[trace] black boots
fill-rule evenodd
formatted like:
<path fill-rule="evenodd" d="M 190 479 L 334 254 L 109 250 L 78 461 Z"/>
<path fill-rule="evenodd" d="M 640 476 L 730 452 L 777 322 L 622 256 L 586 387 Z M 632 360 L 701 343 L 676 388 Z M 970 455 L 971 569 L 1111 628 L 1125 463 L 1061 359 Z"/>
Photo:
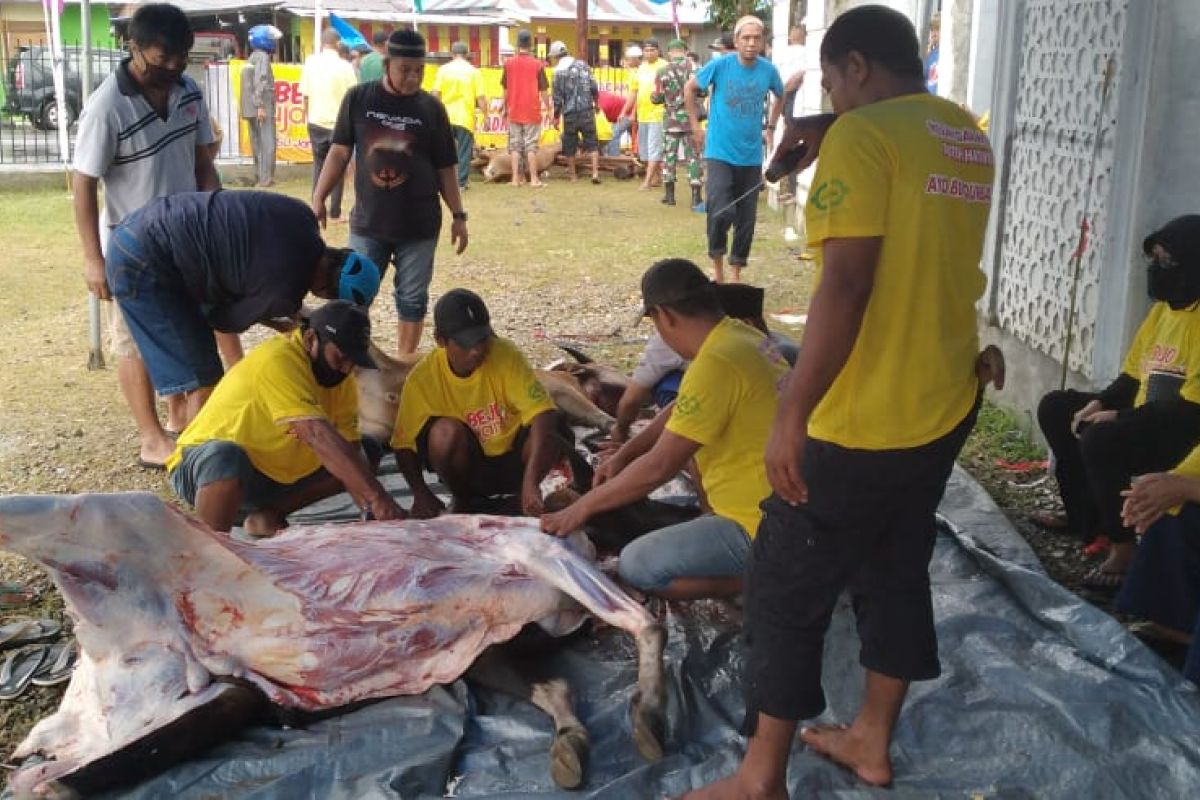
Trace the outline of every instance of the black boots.
<path fill-rule="evenodd" d="M 676 205 L 675 194 L 675 182 L 664 182 L 664 196 L 661 201 L 663 203 L 670 206 Z"/>

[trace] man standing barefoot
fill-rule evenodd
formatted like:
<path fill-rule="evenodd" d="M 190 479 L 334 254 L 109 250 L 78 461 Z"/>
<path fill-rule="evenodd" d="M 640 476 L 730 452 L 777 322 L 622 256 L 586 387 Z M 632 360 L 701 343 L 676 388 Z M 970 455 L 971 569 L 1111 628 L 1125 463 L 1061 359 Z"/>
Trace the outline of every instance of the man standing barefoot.
<path fill-rule="evenodd" d="M 979 266 L 993 180 L 991 149 L 967 112 L 925 92 L 916 33 L 905 16 L 880 6 L 862 6 L 844 14 L 829 28 L 821 44 L 822 81 L 838 116 L 826 134 L 807 137 L 810 151 L 821 150 L 807 213 L 810 241 L 822 251 L 821 271 L 798 361 L 783 391 L 765 458 L 773 494 L 767 501 L 748 567 L 746 603 L 746 731 L 752 738 L 737 774 L 687 796 L 691 798 L 787 798 L 786 769 L 798 720 L 814 719 L 826 706 L 821 681 L 823 642 L 837 598 L 844 588 L 852 594 L 867 675 L 864 703 L 850 726 L 807 727 L 800 735 L 805 745 L 852 771 L 868 785 L 890 785 L 893 775 L 888 748 L 910 681 L 935 678 L 940 672 L 927 571 L 935 540 L 935 513 L 958 452 L 974 423 L 979 393 L 975 304 L 986 284 Z"/>

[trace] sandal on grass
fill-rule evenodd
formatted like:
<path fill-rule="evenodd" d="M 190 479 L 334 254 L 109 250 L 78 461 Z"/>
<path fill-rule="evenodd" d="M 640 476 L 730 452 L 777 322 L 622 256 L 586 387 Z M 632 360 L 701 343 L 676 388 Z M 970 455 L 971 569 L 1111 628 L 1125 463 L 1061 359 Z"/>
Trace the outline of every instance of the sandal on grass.
<path fill-rule="evenodd" d="M 1089 589 L 1114 591 L 1120 588 L 1125 577 L 1125 571 L 1113 572 L 1107 571 L 1098 566 L 1086 573 L 1082 580 L 1083 585 Z"/>
<path fill-rule="evenodd" d="M 0 647 L 12 647 L 46 641 L 59 635 L 62 629 L 59 623 L 49 619 L 22 619 L 0 626 Z"/>
<path fill-rule="evenodd" d="M 77 645 L 73 640 L 65 643 L 58 643 L 48 646 L 44 661 L 32 678 L 32 684 L 40 686 L 53 686 L 64 682 L 69 679 L 74 670 L 77 658 Z"/>
<path fill-rule="evenodd" d="M 34 675 L 42 665 L 50 648 L 46 645 L 38 645 L 24 648 L 13 653 L 0 667 L 0 701 L 12 700 L 20 696 L 30 684 Z"/>
<path fill-rule="evenodd" d="M 16 609 L 30 605 L 38 599 L 39 595 L 38 591 L 22 584 L 11 582 L 0 582 L 0 611 Z"/>

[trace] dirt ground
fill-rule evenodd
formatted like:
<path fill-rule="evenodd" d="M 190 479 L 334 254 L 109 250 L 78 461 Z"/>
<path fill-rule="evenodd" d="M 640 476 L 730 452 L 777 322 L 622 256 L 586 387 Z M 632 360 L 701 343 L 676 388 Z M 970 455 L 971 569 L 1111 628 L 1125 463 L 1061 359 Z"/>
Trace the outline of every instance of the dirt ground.
<path fill-rule="evenodd" d="M 485 296 L 498 331 L 514 339 L 537 365 L 562 355 L 551 342 L 562 339 L 581 345 L 599 359 L 630 368 L 649 328 L 635 324 L 641 272 L 658 257 L 685 256 L 705 264 L 704 217 L 684 206 L 663 207 L 656 192 L 639 192 L 635 183 L 570 184 L 557 175 L 544 191 L 474 183 L 465 197 L 471 241 L 463 257 L 452 254 L 445 230 L 435 269 L 432 297 L 458 285 L 473 288 Z M 88 370 L 88 310 L 77 240 L 65 189 L 0 190 L 0 230 L 4 231 L 4 253 L 0 261 L 0 318 L 6 320 L 5 368 L 0 375 L 0 494 L 147 491 L 169 496 L 163 474 L 136 468 L 137 442 L 132 424 L 119 398 L 112 361 L 105 369 Z M 1044 458 L 1002 413 L 989 408 L 963 459 L 1032 542 L 1054 578 L 1074 587 L 1083 565 L 1075 547 L 1024 522 L 1026 511 L 1053 504 L 1052 485 L 1036 467 L 1015 472 L 996 465 Z M 813 280 L 813 264 L 799 259 L 800 248 L 781 239 L 788 220 L 762 203 L 748 280 L 767 289 L 768 323 L 798 340 Z M 37 720 L 56 709 L 62 689 L 31 687 L 19 700 L 0 704 L 0 753 L 9 753 Z M 46 616 L 66 622 L 60 598 L 40 571 L 19 557 L 0 553 L 0 580 L 25 582 L 42 590 L 42 599 L 32 608 L 0 613 L 0 621 L 22 616 Z M 389 351 L 395 346 L 395 309 L 385 292 L 372 310 L 376 339 Z M 284 182 L 278 190 L 303 198 L 309 189 L 306 182 Z M 345 244 L 347 228 L 333 225 L 327 235 L 332 244 Z M 266 331 L 252 330 L 244 339 L 248 347 L 265 337 Z"/>

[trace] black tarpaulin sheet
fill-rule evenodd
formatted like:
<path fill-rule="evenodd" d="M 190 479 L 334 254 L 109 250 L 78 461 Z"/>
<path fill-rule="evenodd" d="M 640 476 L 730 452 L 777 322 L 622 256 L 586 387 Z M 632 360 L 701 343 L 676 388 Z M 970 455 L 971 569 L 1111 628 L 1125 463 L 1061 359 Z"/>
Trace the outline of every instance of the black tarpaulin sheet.
<path fill-rule="evenodd" d="M 789 787 L 793 797 L 1167 798 L 1195 796 L 1200 785 L 1200 697 L 1195 689 L 1111 618 L 1046 578 L 1029 549 L 978 486 L 958 471 L 942 508 L 948 522 L 942 527 L 930 569 L 943 668 L 940 679 L 913 685 L 891 748 L 897 777 L 892 790 L 872 789 L 797 744 L 790 762 Z M 668 608 L 669 737 L 666 758 L 653 766 L 639 759 L 629 738 L 628 708 L 635 679 L 633 643 L 622 633 L 608 629 L 576 637 L 546 658 L 574 689 L 577 712 L 592 736 L 592 759 L 585 786 L 576 792 L 557 791 L 549 776 L 550 721 L 530 705 L 462 682 L 415 697 L 389 700 L 310 725 L 305 730 L 257 728 L 232 735 L 227 743 L 124 794 L 135 798 L 312 798 L 537 797 L 654 798 L 678 793 L 731 773 L 742 754 L 739 631 L 736 609 L 714 602 Z M 834 617 L 825 657 L 826 719 L 848 721 L 859 703 L 863 679 L 851 609 L 844 599 Z M 313 510 L 319 518 L 353 518 L 349 503 L 335 499 Z"/>

